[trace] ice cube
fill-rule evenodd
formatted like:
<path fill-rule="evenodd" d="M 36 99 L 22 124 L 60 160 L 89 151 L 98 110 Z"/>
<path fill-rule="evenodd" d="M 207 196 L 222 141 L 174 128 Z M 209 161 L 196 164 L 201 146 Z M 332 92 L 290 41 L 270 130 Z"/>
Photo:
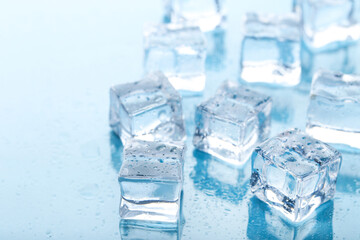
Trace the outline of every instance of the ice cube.
<path fill-rule="evenodd" d="M 191 93 L 189 94 L 199 93 L 205 88 L 205 64 L 206 54 L 205 37 L 198 27 L 189 26 L 181 24 L 161 24 L 159 25 L 151 25 L 147 26 L 144 32 L 144 64 L 145 72 L 161 71 L 166 75 L 173 86 L 183 94 Z"/>
<path fill-rule="evenodd" d="M 123 220 L 138 220 L 156 222 L 177 223 L 180 215 L 180 207 L 183 177 L 183 168 L 185 147 L 181 144 L 157 142 L 150 142 L 138 140 L 134 140 L 125 145 L 123 161 L 119 175 L 119 181 L 121 190 L 120 209 L 120 215 Z"/>
<path fill-rule="evenodd" d="M 245 30 L 241 48 L 240 71 L 240 77 L 247 82 L 253 82 L 275 84 L 286 86 L 292 86 L 297 85 L 300 81 L 301 74 L 300 55 L 300 27 L 298 17 L 294 14 L 284 15 L 280 16 L 276 15 L 259 15 L 255 13 L 247 13 L 245 20 Z"/>
<path fill-rule="evenodd" d="M 240 86 L 234 82 L 227 81 L 219 88 L 215 96 L 202 103 L 197 107 L 195 117 L 196 130 L 193 139 L 193 144 L 198 149 L 213 155 L 218 158 L 233 164 L 243 164 L 248 158 L 255 144 L 262 140 L 268 136 L 270 123 L 271 101 L 270 97 L 264 95 Z"/>
<path fill-rule="evenodd" d="M 360 38 L 360 2 L 356 0 L 302 0 L 300 4 L 302 9 L 303 30 L 305 43 L 309 46 L 315 49 L 317 48 L 322 49 L 327 48 L 331 48 L 340 44 L 346 44 Z"/>
<path fill-rule="evenodd" d="M 192 25 L 199 26 L 202 31 L 211 31 L 222 25 L 226 19 L 224 8 L 224 0 L 197 0 L 193 1 L 185 0 L 167 0 L 165 3 L 165 7 L 167 15 L 170 11 L 171 15 L 171 22 L 186 22 Z M 171 8 L 168 8 L 170 4 Z"/>
<path fill-rule="evenodd" d="M 310 103 L 308 108 L 307 119 L 307 132 L 314 137 L 326 142 L 343 144 L 348 145 L 351 147 L 360 148 L 360 76 L 352 75 L 320 70 L 314 76 L 311 91 Z"/>
<path fill-rule="evenodd" d="M 109 119 L 110 125 L 113 130 L 121 139 L 124 145 L 130 138 L 148 140 L 161 140 L 182 141 L 185 137 L 184 121 L 183 120 L 181 98 L 177 91 L 172 86 L 164 75 L 157 71 L 156 73 L 147 75 L 144 79 L 136 82 L 117 85 L 110 88 L 110 108 Z"/>
<path fill-rule="evenodd" d="M 283 213 L 286 217 L 292 221 L 298 222 L 303 220 L 309 216 L 318 206 L 334 197 L 336 186 L 336 182 L 342 159 L 341 155 L 337 150 L 330 146 L 305 134 L 297 129 L 293 129 L 284 132 L 264 142 L 256 148 L 252 156 L 252 173 L 250 182 L 252 191 L 261 200 Z"/>

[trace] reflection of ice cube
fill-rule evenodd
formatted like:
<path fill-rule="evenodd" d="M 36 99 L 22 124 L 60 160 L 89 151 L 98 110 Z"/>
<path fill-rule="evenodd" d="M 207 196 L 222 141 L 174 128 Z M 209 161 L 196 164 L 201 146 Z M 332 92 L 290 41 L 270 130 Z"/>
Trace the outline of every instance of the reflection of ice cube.
<path fill-rule="evenodd" d="M 195 119 L 196 128 L 193 140 L 193 144 L 197 149 L 211 154 L 223 160 L 233 164 L 243 164 L 248 158 L 256 143 L 261 141 L 268 136 L 270 123 L 271 101 L 270 97 L 264 95 L 242 87 L 233 82 L 227 81 L 218 90 L 215 96 L 204 102 L 197 107 Z"/>
<path fill-rule="evenodd" d="M 281 240 L 292 239 L 296 240 L 305 239 L 333 239 L 333 228 L 332 224 L 333 206 L 333 202 L 331 201 L 323 205 L 314 217 L 309 219 L 300 225 L 293 225 L 284 220 L 267 206 L 256 198 L 251 198 L 249 204 L 249 218 L 247 230 L 247 235 L 249 239 L 263 239 L 262 236 L 266 236 L 266 239 L 277 239 Z"/>
<path fill-rule="evenodd" d="M 121 165 L 122 162 L 123 146 L 120 139 L 117 137 L 115 133 L 111 132 L 110 135 L 110 142 L 111 160 L 112 166 L 117 173 L 119 172 Z"/>
<path fill-rule="evenodd" d="M 177 223 L 173 224 L 169 224 L 162 222 L 158 222 L 154 223 L 154 222 L 141 221 L 125 220 L 123 219 L 120 221 L 119 228 L 122 240 L 137 240 L 141 239 L 158 240 L 180 240 L 182 232 L 184 221 L 185 221 L 181 211 L 180 215 L 180 219 Z"/>
<path fill-rule="evenodd" d="M 225 40 L 226 34 L 225 29 L 221 28 L 218 28 L 213 31 L 205 33 L 207 46 L 206 66 L 208 70 L 212 70 L 217 71 L 221 69 L 225 66 L 226 51 L 225 46 Z"/>
<path fill-rule="evenodd" d="M 145 72 L 162 71 L 168 78 L 171 84 L 178 90 L 185 93 L 188 92 L 192 93 L 201 92 L 205 86 L 205 60 L 206 56 L 205 37 L 198 27 L 193 27 L 180 24 L 161 24 L 159 25 L 152 25 L 147 27 L 144 32 L 144 64 Z"/>
<path fill-rule="evenodd" d="M 360 165 L 358 164 L 360 160 L 360 156 L 359 151 L 350 152 L 348 151 L 344 151 L 342 150 L 343 161 L 340 172 L 338 177 L 337 186 L 337 192 L 341 192 L 341 194 L 347 194 L 360 196 Z"/>
<path fill-rule="evenodd" d="M 333 71 L 337 71 L 350 74 L 354 72 L 356 68 L 356 64 L 358 53 L 357 54 L 358 44 L 354 44 L 345 46 L 326 51 L 318 52 L 314 52 L 305 46 L 302 47 L 301 55 L 302 61 L 302 72 L 304 80 L 311 83 L 314 73 L 320 69 L 324 69 Z"/>
<path fill-rule="evenodd" d="M 337 177 L 342 159 L 340 152 L 330 146 L 315 139 L 295 129 L 284 132 L 264 142 L 256 148 L 252 156 L 252 165 L 251 186 L 252 190 L 258 198 L 281 212 L 292 221 L 301 221 L 308 217 L 318 206 L 334 197 Z"/>
<path fill-rule="evenodd" d="M 274 16 L 276 15 L 260 15 L 253 13 L 247 13 L 245 21 L 245 28 L 244 37 L 242 41 L 240 65 L 241 68 L 240 77 L 247 82 L 257 82 L 273 84 L 277 84 L 285 86 L 292 86 L 297 85 L 300 81 L 301 70 L 300 61 L 300 29 L 299 20 L 296 15 Z"/>
<path fill-rule="evenodd" d="M 120 136 L 124 145 L 130 138 L 148 140 L 154 140 L 159 139 L 177 141 L 184 139 L 185 135 L 184 123 L 182 113 L 181 97 L 172 86 L 164 75 L 159 72 L 147 76 L 142 80 L 137 82 L 115 85 L 110 90 L 110 114 L 109 119 L 110 125 L 115 133 Z"/>
<path fill-rule="evenodd" d="M 237 203 L 242 200 L 246 193 L 248 189 L 248 185 L 250 174 L 250 163 L 240 167 L 236 167 L 233 165 L 229 165 L 217 159 L 206 153 L 195 150 L 193 154 L 197 160 L 197 164 L 194 168 L 194 170 L 191 174 L 195 187 L 206 193 L 207 195 L 214 196 L 227 200 L 234 203 Z"/>
<path fill-rule="evenodd" d="M 359 149 L 360 147 L 360 76 L 351 75 L 326 71 L 320 71 L 315 74 L 312 86 L 310 103 L 308 109 L 307 132 L 311 135 L 325 142 L 345 144 Z"/>
<path fill-rule="evenodd" d="M 156 228 L 152 227 L 148 227 L 133 225 L 129 225 L 121 224 L 120 227 L 121 239 L 124 240 L 137 240 L 141 239 L 158 240 L 176 240 L 181 239 L 177 230 L 169 229 Z"/>
<path fill-rule="evenodd" d="M 124 156 L 119 175 L 119 181 L 121 189 L 120 214 L 122 219 L 131 220 L 144 220 L 149 221 L 175 223 L 179 220 L 180 202 L 180 197 L 182 189 L 184 152 L 184 146 L 175 144 L 156 142 L 132 141 L 124 146 Z"/>
<path fill-rule="evenodd" d="M 308 45 L 314 48 L 331 48 L 351 42 L 360 38 L 360 2 L 351 0 L 339 0 L 335 1 L 331 0 L 301 0 L 301 8 L 303 24 L 304 39 L 307 44 Z"/>
<path fill-rule="evenodd" d="M 202 31 L 210 31 L 216 28 L 221 26 L 225 20 L 224 4 L 224 0 L 195 0 L 197 1 L 189 0 L 165 0 L 165 13 L 168 17 L 170 15 L 171 22 L 186 22 L 192 25 L 195 25 L 200 27 Z"/>

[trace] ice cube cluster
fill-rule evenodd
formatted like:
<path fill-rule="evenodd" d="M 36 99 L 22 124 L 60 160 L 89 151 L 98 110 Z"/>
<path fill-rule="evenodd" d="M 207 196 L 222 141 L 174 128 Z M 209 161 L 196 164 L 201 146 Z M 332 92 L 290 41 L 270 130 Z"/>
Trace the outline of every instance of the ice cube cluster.
<path fill-rule="evenodd" d="M 315 53 L 337 46 L 345 46 L 360 37 L 358 19 L 360 10 L 358 1 L 340 0 L 303 0 L 294 2 L 294 12 L 285 15 L 246 13 L 244 20 L 240 59 L 240 82 L 224 81 L 212 96 L 199 104 L 193 113 L 195 133 L 187 132 L 196 151 L 210 155 L 219 161 L 211 164 L 225 163 L 226 167 L 205 166 L 213 172 L 204 174 L 200 168 L 192 178 L 196 180 L 198 175 L 211 177 L 218 187 L 229 186 L 235 191 L 239 191 L 238 182 L 239 169 L 246 163 L 251 163 L 250 184 L 252 192 L 261 200 L 280 212 L 290 221 L 299 222 L 307 218 L 322 204 L 332 199 L 335 195 L 336 183 L 342 160 L 341 152 L 324 142 L 344 144 L 352 148 L 360 148 L 360 98 L 360 76 L 325 70 L 310 69 L 303 58 L 302 44 L 308 53 L 305 59 L 312 61 Z M 189 93 L 201 96 L 206 86 L 206 39 L 204 34 L 222 27 L 225 20 L 223 1 L 201 0 L 197 1 L 167 0 L 166 5 L 165 23 L 151 25 L 144 30 L 144 75 L 140 81 L 116 85 L 110 89 L 110 110 L 109 121 L 112 129 L 120 138 L 124 147 L 119 179 L 121 191 L 120 212 L 121 219 L 132 222 L 141 221 L 172 224 L 180 221 L 181 213 L 184 173 L 186 134 L 182 101 Z M 307 119 L 306 133 L 297 129 L 292 129 L 282 132 L 270 132 L 273 100 L 270 96 L 275 86 L 296 87 L 301 81 L 303 68 L 313 77 Z M 254 90 L 256 83 L 265 83 L 266 90 Z M 231 181 L 226 184 L 217 184 L 222 181 Z M 198 164 L 199 168 L 207 164 Z"/>

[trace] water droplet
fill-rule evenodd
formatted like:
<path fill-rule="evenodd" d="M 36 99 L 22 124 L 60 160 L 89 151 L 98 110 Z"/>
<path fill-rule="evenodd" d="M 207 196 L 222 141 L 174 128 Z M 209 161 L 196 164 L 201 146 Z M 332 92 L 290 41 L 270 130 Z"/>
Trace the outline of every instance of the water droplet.
<path fill-rule="evenodd" d="M 98 194 L 99 188 L 97 184 L 89 184 L 85 186 L 79 190 L 79 192 L 83 198 L 88 199 L 92 199 Z"/>
<path fill-rule="evenodd" d="M 158 151 L 161 151 L 165 149 L 167 147 L 163 144 L 156 147 L 157 152 Z"/>
<path fill-rule="evenodd" d="M 168 118 L 167 117 L 167 112 L 164 110 L 163 110 L 158 113 L 158 117 L 161 122 L 166 122 Z"/>

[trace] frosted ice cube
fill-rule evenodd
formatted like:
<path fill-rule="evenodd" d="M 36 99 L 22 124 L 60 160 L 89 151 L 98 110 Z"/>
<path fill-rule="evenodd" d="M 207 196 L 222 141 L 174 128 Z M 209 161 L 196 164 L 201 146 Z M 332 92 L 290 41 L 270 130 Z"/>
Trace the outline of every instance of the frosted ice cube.
<path fill-rule="evenodd" d="M 337 150 L 330 146 L 305 134 L 295 129 L 286 131 L 264 142 L 256 148 L 252 156 L 252 173 L 250 182 L 252 191 L 258 198 L 281 212 L 289 219 L 296 222 L 302 221 L 312 213 L 318 206 L 334 197 L 336 186 L 336 182 L 342 159 L 341 155 Z"/>
<path fill-rule="evenodd" d="M 144 32 L 144 64 L 145 72 L 148 73 L 154 71 L 161 71 L 166 75 L 173 86 L 182 93 L 194 93 L 201 92 L 205 86 L 205 64 L 206 54 L 205 37 L 198 27 L 187 26 L 180 24 L 163 24 L 159 25 L 148 25 Z"/>
<path fill-rule="evenodd" d="M 356 0 L 302 0 L 300 4 L 302 8 L 303 30 L 305 43 L 314 48 L 326 48 L 350 42 L 360 38 L 360 1 Z"/>
<path fill-rule="evenodd" d="M 166 77 L 161 72 L 148 75 L 140 81 L 113 86 L 110 90 L 110 105 L 109 122 L 112 129 L 121 139 L 124 145 L 130 138 L 148 140 L 161 140 L 182 141 L 185 137 L 185 132 L 182 111 L 181 97 L 168 81 Z"/>
<path fill-rule="evenodd" d="M 314 76 L 311 91 L 310 103 L 308 108 L 307 119 L 307 132 L 314 137 L 326 142 L 333 143 L 338 143 L 348 145 L 359 149 L 360 147 L 360 76 L 352 75 L 320 70 Z"/>
<path fill-rule="evenodd" d="M 215 96 L 204 102 L 197 107 L 195 118 L 196 129 L 193 139 L 194 146 L 198 149 L 213 155 L 218 158 L 233 164 L 243 164 L 248 158 L 255 144 L 267 137 L 269 130 L 270 123 L 271 101 L 270 97 L 264 95 L 240 86 L 234 82 L 227 81 L 219 88 Z"/>
<path fill-rule="evenodd" d="M 171 12 L 171 22 L 186 22 L 193 25 L 200 27 L 202 31 L 210 31 L 222 25 L 226 19 L 225 15 L 224 6 L 224 0 L 171 0 L 167 0 L 165 6 L 167 13 Z M 171 5 L 171 10 L 169 9 L 169 5 Z"/>
<path fill-rule="evenodd" d="M 180 215 L 180 205 L 183 177 L 183 167 L 185 146 L 171 143 L 155 142 L 150 142 L 135 140 L 125 145 L 123 161 L 119 175 L 119 181 L 121 190 L 120 211 L 120 215 L 123 220 L 140 220 L 158 222 L 177 223 Z"/>
<path fill-rule="evenodd" d="M 300 57 L 300 27 L 298 17 L 294 14 L 280 16 L 276 15 L 260 15 L 253 13 L 247 13 L 244 25 L 245 30 L 241 48 L 240 71 L 240 75 L 243 80 L 250 82 L 256 82 L 283 85 L 284 86 L 292 86 L 297 85 L 300 81 L 301 74 Z"/>

